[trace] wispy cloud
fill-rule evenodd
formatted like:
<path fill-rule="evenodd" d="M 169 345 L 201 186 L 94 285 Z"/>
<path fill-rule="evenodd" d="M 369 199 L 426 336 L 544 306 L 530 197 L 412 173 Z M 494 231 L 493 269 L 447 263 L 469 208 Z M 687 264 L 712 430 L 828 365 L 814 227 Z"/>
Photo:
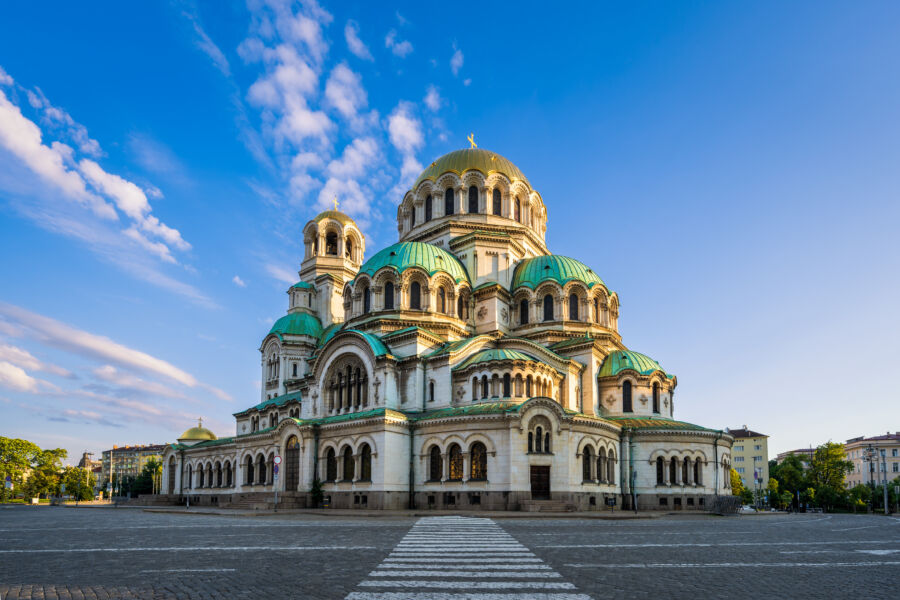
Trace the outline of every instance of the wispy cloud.
<path fill-rule="evenodd" d="M 247 284 L 237 275 L 236 275 L 232 278 L 232 282 L 239 287 L 244 288 L 245 288 Z"/>
<path fill-rule="evenodd" d="M 192 26 L 196 38 L 195 43 L 198 48 L 211 59 L 212 63 L 221 73 L 227 77 L 231 77 L 231 69 L 228 61 L 221 49 L 213 41 L 202 26 L 200 19 L 195 10 L 189 10 L 186 6 L 182 11 L 182 15 L 187 19 Z"/>
<path fill-rule="evenodd" d="M 347 45 L 349 50 L 357 57 L 364 60 L 373 61 L 374 59 L 369 49 L 363 41 L 359 37 L 359 28 L 357 23 L 350 19 L 345 26 L 344 32 Z"/>
<path fill-rule="evenodd" d="M 451 70 L 454 76 L 457 76 L 464 63 L 464 56 L 461 50 L 458 49 L 455 44 L 453 46 L 454 52 L 451 58 L 450 63 Z"/>
<path fill-rule="evenodd" d="M 436 86 L 430 85 L 427 90 L 426 96 L 424 98 L 424 103 L 431 111 L 436 112 L 439 110 L 442 105 L 443 101 Z"/>
<path fill-rule="evenodd" d="M 385 38 L 385 47 L 391 50 L 393 54 L 401 58 L 404 58 L 408 55 L 413 52 L 413 45 L 407 40 L 399 41 L 397 38 L 398 34 L 396 30 L 392 29 L 388 33 Z"/>
<path fill-rule="evenodd" d="M 292 285 L 298 281 L 298 275 L 290 270 L 279 265 L 271 264 L 267 264 L 265 267 L 266 272 L 275 279 L 286 284 Z"/>
<path fill-rule="evenodd" d="M 56 365 L 41 361 L 26 350 L 9 344 L 0 343 L 0 359 L 27 370 L 34 371 L 41 371 L 67 378 L 71 378 L 74 376 L 72 372 Z"/>
<path fill-rule="evenodd" d="M 53 390 L 59 389 L 54 384 L 31 376 L 22 368 L 6 361 L 0 361 L 0 386 L 8 388 L 16 391 L 31 393 L 38 393 L 42 391 Z"/>

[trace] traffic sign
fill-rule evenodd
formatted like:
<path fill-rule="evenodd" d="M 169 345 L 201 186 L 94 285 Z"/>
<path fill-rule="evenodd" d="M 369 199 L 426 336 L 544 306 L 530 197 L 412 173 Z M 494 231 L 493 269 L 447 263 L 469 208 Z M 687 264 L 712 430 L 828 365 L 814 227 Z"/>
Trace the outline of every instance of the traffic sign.
<path fill-rule="evenodd" d="M 277 454 L 274 458 L 274 464 L 277 465 L 281 464 L 282 460 L 280 456 L 278 455 Z"/>
<path fill-rule="evenodd" d="M 274 473 L 277 477 L 277 475 L 279 471 L 279 465 L 276 463 L 274 466 Z"/>
<path fill-rule="evenodd" d="M 66 489 L 66 485 L 63 483 L 64 484 L 60 484 L 60 492 L 63 493 L 64 493 Z"/>

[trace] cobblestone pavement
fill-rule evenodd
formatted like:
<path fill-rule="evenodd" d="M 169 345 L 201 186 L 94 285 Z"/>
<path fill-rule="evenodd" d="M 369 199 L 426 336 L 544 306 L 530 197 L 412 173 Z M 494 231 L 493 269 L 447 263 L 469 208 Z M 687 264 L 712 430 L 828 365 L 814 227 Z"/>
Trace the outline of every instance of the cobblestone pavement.
<path fill-rule="evenodd" d="M 243 517 L 149 513 L 133 509 L 40 507 L 0 508 L 0 600 L 19 598 L 155 598 L 284 598 L 462 600 L 649 598 L 756 598 L 765 595 L 787 598 L 895 598 L 900 574 L 900 519 L 859 515 L 788 515 L 732 517 L 674 516 L 651 520 L 613 521 L 527 518 L 521 519 L 370 517 L 279 515 Z"/>

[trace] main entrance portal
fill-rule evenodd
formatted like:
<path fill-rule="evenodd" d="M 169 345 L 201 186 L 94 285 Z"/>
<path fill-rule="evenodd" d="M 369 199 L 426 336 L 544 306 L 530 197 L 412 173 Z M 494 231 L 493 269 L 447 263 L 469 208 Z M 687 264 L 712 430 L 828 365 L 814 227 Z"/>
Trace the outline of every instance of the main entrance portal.
<path fill-rule="evenodd" d="M 546 500 L 550 499 L 550 466 L 530 466 L 531 495 L 532 499 L 539 500 Z"/>

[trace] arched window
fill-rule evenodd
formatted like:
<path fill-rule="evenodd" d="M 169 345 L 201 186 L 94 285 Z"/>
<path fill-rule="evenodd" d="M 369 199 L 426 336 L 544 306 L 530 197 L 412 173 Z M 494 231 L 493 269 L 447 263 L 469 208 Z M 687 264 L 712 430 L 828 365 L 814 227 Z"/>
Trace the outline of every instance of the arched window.
<path fill-rule="evenodd" d="M 548 430 L 544 435 L 544 452 L 546 453 L 550 453 L 551 451 L 550 437 L 550 433 Z"/>
<path fill-rule="evenodd" d="M 432 196 L 428 195 L 425 201 L 424 218 L 425 222 L 431 221 L 432 217 Z"/>
<path fill-rule="evenodd" d="M 389 281 L 385 283 L 384 290 L 384 308 L 391 311 L 394 307 L 394 295 L 395 295 L 393 282 Z"/>
<path fill-rule="evenodd" d="M 578 296 L 572 292 L 569 297 L 569 320 L 578 320 Z"/>
<path fill-rule="evenodd" d="M 501 215 L 501 194 L 500 190 L 495 188 L 492 195 L 492 214 L 499 216 Z"/>
<path fill-rule="evenodd" d="M 345 239 L 345 256 L 348 258 L 352 259 L 352 241 L 349 237 Z"/>
<path fill-rule="evenodd" d="M 326 254 L 331 255 L 337 256 L 338 252 L 337 242 L 338 238 L 336 232 L 331 232 L 326 235 Z"/>
<path fill-rule="evenodd" d="M 453 215 L 455 211 L 454 210 L 454 191 L 451 187 L 445 190 L 444 197 L 444 215 Z"/>
<path fill-rule="evenodd" d="M 446 306 L 446 293 L 442 287 L 438 289 L 438 312 L 445 314 L 447 313 Z"/>
<path fill-rule="evenodd" d="M 601 448 L 598 454 L 597 467 L 597 479 L 603 482 L 606 482 L 606 474 L 607 454 L 605 448 Z"/>
<path fill-rule="evenodd" d="M 695 459 L 693 466 L 693 481 L 697 486 L 702 485 L 702 464 L 700 459 Z"/>
<path fill-rule="evenodd" d="M 255 482 L 254 473 L 254 465 L 250 456 L 246 456 L 245 476 L 246 474 L 245 480 L 246 478 L 245 485 L 251 485 Z"/>
<path fill-rule="evenodd" d="M 489 385 L 487 376 L 483 374 L 482 379 L 482 399 L 489 398 Z"/>
<path fill-rule="evenodd" d="M 411 309 L 420 310 L 421 308 L 421 285 L 417 282 L 412 282 L 410 289 L 410 300 L 409 304 Z"/>
<path fill-rule="evenodd" d="M 295 436 L 291 436 L 288 440 L 285 447 L 284 467 L 285 487 L 285 491 L 297 491 L 299 484 L 299 439 Z"/>
<path fill-rule="evenodd" d="M 521 222 L 521 205 L 520 200 L 517 196 L 515 199 L 514 217 L 516 221 Z"/>
<path fill-rule="evenodd" d="M 170 456 L 168 467 L 167 493 L 171 494 L 175 494 L 176 474 L 175 468 L 176 466 L 175 458 Z"/>
<path fill-rule="evenodd" d="M 204 469 L 202 464 L 201 464 L 198 471 L 199 475 L 199 483 L 198 487 L 203 489 L 205 483 L 204 478 Z"/>
<path fill-rule="evenodd" d="M 343 468 L 343 481 L 353 481 L 355 475 L 354 471 L 355 463 L 351 447 L 346 447 L 343 452 L 342 456 Z"/>
<path fill-rule="evenodd" d="M 543 301 L 543 321 L 553 321 L 553 298 L 551 294 L 545 294 Z"/>
<path fill-rule="evenodd" d="M 520 374 L 516 374 L 514 385 L 515 387 L 515 393 L 516 397 L 523 397 L 523 380 Z"/>
<path fill-rule="evenodd" d="M 593 453 L 591 447 L 586 447 L 582 456 L 583 481 L 593 481 L 592 473 Z"/>
<path fill-rule="evenodd" d="M 503 398 L 507 398 L 511 396 L 511 378 L 509 373 L 503 374 Z"/>
<path fill-rule="evenodd" d="M 215 466 L 215 476 L 216 474 L 215 485 L 217 487 L 223 487 L 223 472 L 221 463 L 217 462 Z"/>
<path fill-rule="evenodd" d="M 528 399 L 532 397 L 532 376 L 528 375 L 526 379 L 526 386 L 525 395 Z"/>
<path fill-rule="evenodd" d="M 429 455 L 429 481 L 441 481 L 443 473 L 443 469 L 442 458 L 440 448 L 436 446 L 432 446 Z"/>
<path fill-rule="evenodd" d="M 410 215 L 410 221 L 409 225 L 411 230 L 415 225 L 416 223 L 416 210 L 415 205 L 411 206 Z"/>
<path fill-rule="evenodd" d="M 363 293 L 363 313 L 368 314 L 371 310 L 371 295 L 370 288 L 366 287 Z"/>
<path fill-rule="evenodd" d="M 626 380 L 623 384 L 623 412 L 633 412 L 632 401 L 632 385 L 630 381 Z"/>
<path fill-rule="evenodd" d="M 459 444 L 454 444 L 450 446 L 448 453 L 449 467 L 449 480 L 454 481 L 458 481 L 462 479 L 463 475 L 463 460 L 461 450 Z"/>
<path fill-rule="evenodd" d="M 682 482 L 685 485 L 689 483 L 689 475 L 691 470 L 690 467 L 690 459 L 687 457 L 685 457 L 682 462 L 682 472 L 681 476 Z"/>
<path fill-rule="evenodd" d="M 664 466 L 662 457 L 658 457 L 656 460 L 656 473 L 657 485 L 664 485 L 665 481 L 664 474 Z"/>
<path fill-rule="evenodd" d="M 593 302 L 594 306 L 594 319 L 597 324 L 601 323 L 600 304 L 599 298 L 594 298 Z"/>
<path fill-rule="evenodd" d="M 191 489 L 193 485 L 192 479 L 193 477 L 193 469 L 192 465 L 188 465 L 187 482 L 186 488 Z"/>
<path fill-rule="evenodd" d="M 535 431 L 535 451 L 539 453 L 543 452 L 543 431 L 542 427 L 538 426 Z"/>
<path fill-rule="evenodd" d="M 233 487 L 234 483 L 234 472 L 233 474 L 234 469 L 232 464 L 230 461 L 226 463 L 226 483 L 227 487 Z"/>
<path fill-rule="evenodd" d="M 533 434 L 532 432 L 528 432 L 528 452 L 530 453 L 534 451 Z"/>
<path fill-rule="evenodd" d="M 607 464 L 606 479 L 607 483 L 611 484 L 615 484 L 615 479 L 616 457 L 615 453 L 611 450 L 608 457 Z"/>
<path fill-rule="evenodd" d="M 372 452 L 370 446 L 364 443 L 361 449 L 360 470 L 360 474 L 359 481 L 371 481 L 372 457 Z"/>
<path fill-rule="evenodd" d="M 332 448 L 328 448 L 326 455 L 326 481 L 332 482 L 336 480 L 337 476 L 337 463 L 335 450 Z"/>
<path fill-rule="evenodd" d="M 257 461 L 257 482 L 260 484 L 265 484 L 267 480 L 266 476 L 267 474 L 267 466 L 263 455 L 259 455 Z"/>
<path fill-rule="evenodd" d="M 660 413 L 659 394 L 659 384 L 656 382 L 654 382 L 652 388 L 652 403 L 653 413 Z"/>
<path fill-rule="evenodd" d="M 434 383 L 432 380 L 430 383 L 429 381 L 429 400 L 430 402 L 434 402 L 435 398 Z"/>
<path fill-rule="evenodd" d="M 480 442 L 475 442 L 470 449 L 470 461 L 471 459 L 470 479 L 475 480 L 487 480 L 487 453 L 485 445 Z"/>
<path fill-rule="evenodd" d="M 472 384 L 472 400 L 473 402 L 477 400 L 478 398 L 478 380 L 477 376 L 473 377 Z"/>
<path fill-rule="evenodd" d="M 670 459 L 669 472 L 669 484 L 675 485 L 677 481 L 677 469 L 678 465 L 677 460 L 674 456 Z"/>
<path fill-rule="evenodd" d="M 464 319 L 464 302 L 462 296 L 460 295 L 457 300 L 457 312 L 456 317 L 460 319 Z"/>
<path fill-rule="evenodd" d="M 478 189 L 474 186 L 470 186 L 468 193 L 468 213 L 478 213 Z"/>
<path fill-rule="evenodd" d="M 528 299 L 522 299 L 519 304 L 519 320 L 521 326 L 528 323 Z"/>

